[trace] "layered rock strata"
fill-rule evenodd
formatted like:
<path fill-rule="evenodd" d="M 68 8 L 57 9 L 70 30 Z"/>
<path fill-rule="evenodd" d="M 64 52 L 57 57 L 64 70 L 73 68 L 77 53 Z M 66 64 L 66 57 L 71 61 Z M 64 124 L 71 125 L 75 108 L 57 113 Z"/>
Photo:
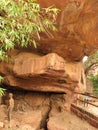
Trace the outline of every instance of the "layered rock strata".
<path fill-rule="evenodd" d="M 49 92 L 61 93 L 65 93 L 67 94 L 66 99 L 67 97 L 66 103 L 66 107 L 70 108 L 69 107 L 73 100 L 73 96 L 74 92 L 83 92 L 85 89 L 85 79 L 84 70 L 81 62 L 68 62 L 58 55 L 54 53 L 51 53 L 44 56 L 36 55 L 32 53 L 28 52 L 21 52 L 17 50 L 15 50 L 11 53 L 13 54 L 13 59 L 12 63 L 5 64 L 7 63 L 2 62 L 0 65 L 1 68 L 0 71 L 4 77 L 5 78 L 4 83 L 12 88 L 22 89 L 30 91 Z"/>
<path fill-rule="evenodd" d="M 70 63 L 66 61 L 61 57 L 54 53 L 51 53 L 47 55 L 43 56 L 35 55 L 33 53 L 23 52 L 19 52 L 17 51 L 13 53 L 13 58 L 14 60 L 12 64 L 11 63 L 7 64 L 2 63 L 0 64 L 1 70 L 0 70 L 3 75 L 5 75 L 5 84 L 9 85 L 10 86 L 21 88 L 27 90 L 39 91 L 50 92 L 62 92 L 66 93 L 69 91 L 75 91 L 75 87 L 76 89 L 77 87 L 81 90 L 82 90 L 86 87 L 83 88 L 83 84 L 85 87 L 85 81 L 82 64 L 81 62 L 70 62 Z"/>
<path fill-rule="evenodd" d="M 67 98 L 68 100 L 67 101 L 71 103 L 71 102 L 68 97 L 72 97 L 74 92 L 77 91 L 84 90 L 85 88 L 85 79 L 83 67 L 81 62 L 82 58 L 86 55 L 90 55 L 92 53 L 97 50 L 98 44 L 98 13 L 97 15 L 98 9 L 98 0 L 61 0 L 61 2 L 56 0 L 38 0 L 38 1 L 42 7 L 48 7 L 53 5 L 61 10 L 58 16 L 57 15 L 57 20 L 55 24 L 57 28 L 57 32 L 51 32 L 49 29 L 49 36 L 45 35 L 46 34 L 41 34 L 41 38 L 40 41 L 36 39 L 38 43 L 37 49 L 35 49 L 31 46 L 26 49 L 22 48 L 19 47 L 17 51 L 15 49 L 13 52 L 9 52 L 9 55 L 11 55 L 13 59 L 13 63 L 9 63 L 1 62 L 0 65 L 0 74 L 2 74 L 5 78 L 4 84 L 5 84 L 11 87 L 14 87 L 32 91 L 55 92 L 63 92 L 68 94 Z M 32 53 L 37 53 L 35 54 Z"/>

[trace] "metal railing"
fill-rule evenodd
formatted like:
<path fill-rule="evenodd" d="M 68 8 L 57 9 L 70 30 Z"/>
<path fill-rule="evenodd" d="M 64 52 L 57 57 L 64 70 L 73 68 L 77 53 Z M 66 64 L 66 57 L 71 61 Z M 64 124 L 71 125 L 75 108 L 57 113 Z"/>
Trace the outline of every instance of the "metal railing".
<path fill-rule="evenodd" d="M 83 93 L 76 93 L 83 96 L 83 100 L 79 98 L 77 100 L 81 101 L 82 103 L 86 103 L 93 106 L 98 107 L 98 105 L 92 103 L 92 102 L 96 102 L 96 101 L 92 99 L 98 99 L 98 97 L 92 95 L 88 95 Z M 88 100 L 85 100 L 85 96 L 88 96 Z"/>

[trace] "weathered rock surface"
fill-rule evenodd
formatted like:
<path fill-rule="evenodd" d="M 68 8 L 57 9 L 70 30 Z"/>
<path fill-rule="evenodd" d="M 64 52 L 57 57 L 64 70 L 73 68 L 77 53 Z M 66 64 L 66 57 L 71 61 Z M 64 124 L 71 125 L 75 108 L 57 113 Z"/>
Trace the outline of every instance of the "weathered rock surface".
<path fill-rule="evenodd" d="M 60 2 L 56 0 L 38 0 L 42 7 L 47 7 L 53 5 L 61 10 L 57 18 L 57 20 L 55 24 L 57 27 L 57 31 L 55 32 L 50 32 L 50 36 L 44 35 L 46 34 L 41 34 L 41 38 L 39 42 L 38 40 L 38 46 L 36 50 L 35 48 L 31 46 L 26 49 L 22 48 L 18 48 L 18 51 L 14 50 L 13 52 L 9 52 L 9 55 L 11 55 L 13 59 L 13 63 L 7 63 L 1 62 L 0 65 L 0 74 L 2 74 L 5 78 L 4 84 L 9 86 L 13 88 L 19 88 L 32 91 L 55 92 L 63 92 L 68 94 L 67 97 L 69 104 L 72 102 L 69 98 L 69 97 L 73 97 L 73 92 L 76 91 L 83 91 L 85 88 L 85 79 L 83 67 L 81 61 L 84 55 L 89 55 L 95 51 L 97 49 L 98 45 L 98 0 L 63 0 Z M 67 102 L 65 106 L 69 106 Z"/>
<path fill-rule="evenodd" d="M 1 111 L 0 117 L 0 121 L 3 125 L 3 126 L 2 130 L 6 130 L 10 129 L 9 126 L 11 123 L 11 129 L 16 130 L 79 130 L 80 127 L 80 130 L 85 130 L 87 129 L 92 130 L 96 130 L 98 129 L 93 127 L 85 121 L 80 119 L 71 113 L 71 114 L 64 109 L 64 105 L 66 100 L 66 94 L 60 94 L 44 93 L 21 91 L 23 92 L 18 91 L 14 90 L 16 91 L 11 91 L 14 95 L 15 105 L 14 110 L 12 113 L 11 120 L 10 124 L 8 121 L 7 110 L 7 106 L 6 102 L 8 101 L 8 96 L 3 97 L 3 103 L 4 104 L 0 105 L 0 113 Z"/>
<path fill-rule="evenodd" d="M 17 91 L 13 91 L 14 97 L 15 106 L 14 107 L 14 111 L 12 112 L 11 121 L 11 127 L 15 130 L 25 130 L 27 127 L 27 130 L 29 130 L 29 128 L 33 128 L 30 130 L 38 130 L 44 128 L 46 129 L 47 125 L 47 123 L 50 111 L 51 111 L 53 105 L 54 107 L 55 105 L 55 109 L 53 108 L 54 113 L 58 113 L 61 112 L 61 108 L 62 110 L 64 105 L 65 99 L 65 98 L 64 94 L 56 94 L 56 98 L 53 94 L 45 93 L 30 92 L 22 91 L 23 92 Z M 7 129 L 8 130 L 9 125 L 10 125 L 8 121 L 7 110 L 7 103 L 9 99 L 8 94 L 7 94 L 3 97 L 2 106 L 0 103 L 0 109 L 1 113 L 0 118 L 0 123 L 1 121 L 4 125 L 4 129 L 3 130 Z"/>
<path fill-rule="evenodd" d="M 69 113 L 65 111 L 60 113 L 59 113 L 54 116 L 49 118 L 49 121 L 47 125 L 48 129 L 49 130 L 87 130 L 87 129 L 92 130 L 96 130 L 98 129 L 94 127 L 89 125 L 86 121 L 82 120 L 81 119 L 76 117 L 77 116 L 71 113 Z"/>
<path fill-rule="evenodd" d="M 0 65 L 1 67 L 0 71 L 4 77 L 5 79 L 3 83 L 9 86 L 12 88 L 22 89 L 31 91 L 48 92 L 63 93 L 67 93 L 66 98 L 67 98 L 65 106 L 68 111 L 70 109 L 70 105 L 73 101 L 73 98 L 74 92 L 81 92 L 85 91 L 86 86 L 85 85 L 85 79 L 84 70 L 81 62 L 68 62 L 58 55 L 54 53 L 51 53 L 44 56 L 35 55 L 35 54 L 28 52 L 21 52 L 17 50 L 15 50 L 11 53 L 13 53 L 13 62 L 8 64 L 5 64 L 3 61 Z"/>
<path fill-rule="evenodd" d="M 39 75 L 48 75 L 53 76 L 54 74 L 54 77 L 61 76 L 63 77 L 65 72 L 65 60 L 61 57 L 54 53 L 49 54 L 45 56 L 36 57 L 32 56 L 31 57 L 29 56 L 27 60 L 27 57 L 28 53 L 27 52 L 27 56 L 25 52 L 24 55 L 21 55 L 21 54 L 16 57 L 14 61 L 13 74 L 14 72 L 16 76 L 21 77 L 33 77 Z"/>
<path fill-rule="evenodd" d="M 98 0 L 60 0 L 62 1 L 54 0 L 37 0 L 41 5 L 43 7 L 47 7 L 53 5 L 61 10 L 57 18 L 57 22 L 55 24 L 57 27 L 57 31 L 52 33 L 52 31 L 49 36 L 41 33 L 41 39 L 38 43 L 38 48 L 34 49 L 33 47 L 28 47 L 27 49 L 21 48 L 8 53 L 13 59 L 13 63 L 0 62 L 0 72 L 5 78 L 3 85 L 7 85 L 11 88 L 20 88 L 25 90 L 45 92 L 41 94 L 33 93 L 27 94 L 27 92 L 21 92 L 17 94 L 16 91 L 14 92 L 15 106 L 15 111 L 13 111 L 12 119 L 11 121 L 13 129 L 14 130 L 30 129 L 34 130 L 43 129 L 47 127 L 48 130 L 69 130 L 70 127 L 73 130 L 78 130 L 80 126 L 80 122 L 75 122 L 74 119 L 70 121 L 68 118 L 68 113 L 64 112 L 65 109 L 70 107 L 73 100 L 73 95 L 74 91 L 84 91 L 85 87 L 85 79 L 84 70 L 81 61 L 84 55 L 89 55 L 97 49 L 98 45 Z M 0 115 L 0 120 L 5 126 L 4 130 L 8 129 L 9 123 L 7 119 L 7 109 L 5 105 L 4 107 L 0 107 L 1 114 Z M 62 92 L 66 93 L 66 96 L 62 94 L 57 94 L 53 95 L 47 92 L 53 92 L 58 93 Z M 91 127 L 84 127 L 84 121 L 81 126 L 81 130 L 89 129 Z M 91 130 L 95 130 L 93 127 Z"/>
<path fill-rule="evenodd" d="M 13 53 L 13 57 L 14 61 L 13 64 L 6 64 L 2 63 L 0 64 L 1 68 L 0 70 L 3 75 L 5 75 L 5 84 L 9 85 L 9 86 L 21 88 L 27 90 L 39 91 L 50 92 L 63 92 L 68 93 L 66 92 L 72 91 L 74 92 L 76 87 L 79 87 L 81 91 L 82 90 L 85 88 L 85 81 L 82 64 L 81 62 L 70 62 L 70 63 L 66 61 L 61 57 L 54 53 L 51 53 L 45 56 L 34 55 L 33 53 L 21 52 L 16 51 L 16 52 Z M 80 80 L 83 79 L 82 81 Z M 84 88 L 83 86 L 84 84 Z"/>
<path fill-rule="evenodd" d="M 98 13 L 97 15 L 98 9 L 98 0 L 61 0 L 63 1 L 59 2 L 56 0 L 47 0 L 49 1 L 43 0 L 38 0 L 42 7 L 47 7 L 53 5 L 57 7 L 61 10 L 57 18 L 56 26 L 57 26 L 58 31 L 52 33 L 53 37 L 48 37 L 45 35 L 41 34 L 42 36 L 37 49 L 35 51 L 33 47 L 23 50 L 25 55 L 24 53 L 18 54 L 21 50 L 16 53 L 17 54 L 13 56 L 14 60 L 14 64 L 11 65 L 9 64 L 6 65 L 5 63 L 0 64 L 0 73 L 5 76 L 5 80 L 8 85 L 26 89 L 28 90 L 43 91 L 53 91 L 64 92 L 71 88 L 72 90 L 77 86 L 83 85 L 84 83 L 81 84 L 82 81 L 81 76 L 82 71 L 82 67 L 81 63 L 71 61 L 78 61 L 82 59 L 84 55 L 88 55 L 95 51 L 97 46 L 98 46 L 98 26 Z M 36 55 L 34 55 L 32 59 L 32 54 L 29 54 L 25 53 L 27 50 L 32 52 L 33 51 L 42 55 L 49 54 L 43 57 Z"/>
<path fill-rule="evenodd" d="M 38 0 L 42 7 L 45 7 L 54 6 L 60 9 L 61 10 L 57 18 L 57 22 L 55 23 L 57 27 L 58 31 L 52 33 L 53 37 L 51 36 L 49 37 L 45 35 L 43 37 L 43 34 L 40 41 L 39 42 L 38 40 L 39 44 L 37 51 L 38 52 L 42 54 L 52 53 L 56 53 L 63 57 L 64 58 L 72 61 L 77 60 L 81 60 L 85 55 L 89 55 L 95 51 L 98 47 L 98 5 L 98 0 L 61 0 L 60 2 L 57 0 Z M 31 46 L 30 49 L 32 50 Z"/>

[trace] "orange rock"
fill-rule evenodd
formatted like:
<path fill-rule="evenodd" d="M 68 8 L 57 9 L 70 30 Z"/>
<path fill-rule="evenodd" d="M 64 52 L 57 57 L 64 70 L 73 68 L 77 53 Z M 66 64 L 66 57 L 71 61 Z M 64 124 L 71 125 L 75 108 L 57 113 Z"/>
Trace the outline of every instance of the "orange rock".
<path fill-rule="evenodd" d="M 38 46 L 38 51 L 41 53 L 46 54 L 51 52 L 59 54 L 59 55 L 68 60 L 81 60 L 85 55 L 89 55 L 95 51 L 96 51 L 96 48 L 98 48 L 98 26 L 97 28 L 98 22 L 98 13 L 97 15 L 98 9 L 98 1 L 96 0 L 61 0 L 60 2 L 57 0 L 38 0 L 42 7 L 48 7 L 52 5 L 53 5 L 61 10 L 57 18 L 56 26 L 57 26 L 58 31 L 52 33 L 53 37 L 48 37 L 42 34 L 41 40 L 37 42 L 39 42 L 40 46 Z"/>

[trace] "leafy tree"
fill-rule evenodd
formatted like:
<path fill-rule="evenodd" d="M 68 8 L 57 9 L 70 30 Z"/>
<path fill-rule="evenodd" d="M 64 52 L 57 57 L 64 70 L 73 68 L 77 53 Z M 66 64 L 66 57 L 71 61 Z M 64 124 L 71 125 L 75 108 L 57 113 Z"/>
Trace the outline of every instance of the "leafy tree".
<path fill-rule="evenodd" d="M 98 75 L 94 75 L 96 74 L 94 73 L 96 69 L 98 66 L 98 50 L 97 52 L 88 57 L 87 61 L 84 63 L 85 71 L 86 74 L 88 79 L 93 83 L 93 85 L 94 89 L 93 87 L 94 94 L 98 95 Z"/>
<path fill-rule="evenodd" d="M 95 93 L 97 97 L 98 95 L 98 75 L 93 76 L 95 75 L 91 75 L 87 77 L 89 78 L 88 79 L 91 81 L 92 81 L 94 87 L 93 89 L 94 95 Z"/>
<path fill-rule="evenodd" d="M 54 31 L 56 30 L 55 25 L 56 18 L 59 11 L 60 10 L 52 6 L 47 8 L 41 8 L 39 4 L 34 0 L 0 0 L 0 59 L 1 61 L 5 61 L 9 59 L 8 55 L 7 54 L 8 51 L 15 48 L 18 44 L 18 46 L 26 47 L 33 44 L 34 47 L 37 48 L 36 38 L 37 40 L 39 39 L 40 41 L 40 33 L 43 32 L 47 35 L 51 37 L 52 35 L 50 31 Z M 0 93 L 2 93 L 2 89 L 0 89 Z M 0 77 L 1 79 L 2 81 L 2 77 Z"/>
<path fill-rule="evenodd" d="M 98 75 L 93 76 L 95 75 L 90 75 L 92 76 L 88 76 L 88 79 L 93 82 L 94 88 L 98 88 Z"/>

